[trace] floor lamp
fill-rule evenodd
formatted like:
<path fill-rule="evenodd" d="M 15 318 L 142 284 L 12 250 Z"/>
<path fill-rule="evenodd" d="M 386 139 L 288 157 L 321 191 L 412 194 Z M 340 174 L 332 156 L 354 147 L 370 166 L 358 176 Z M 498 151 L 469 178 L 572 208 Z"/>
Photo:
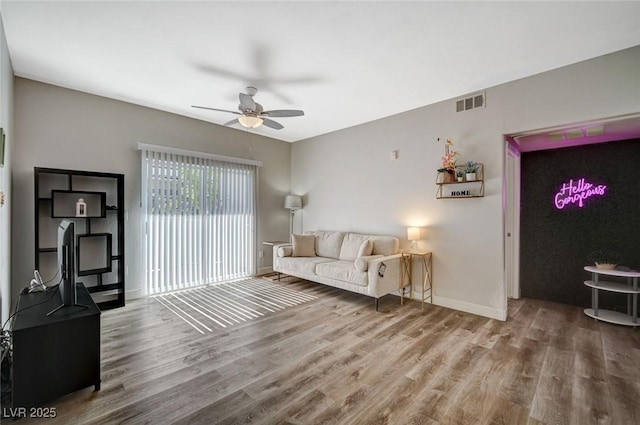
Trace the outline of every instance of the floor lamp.
<path fill-rule="evenodd" d="M 290 210 L 290 221 L 289 242 L 293 241 L 292 240 L 293 226 L 293 219 L 296 211 L 302 208 L 302 200 L 301 196 L 295 195 L 287 195 L 285 198 L 284 208 Z"/>

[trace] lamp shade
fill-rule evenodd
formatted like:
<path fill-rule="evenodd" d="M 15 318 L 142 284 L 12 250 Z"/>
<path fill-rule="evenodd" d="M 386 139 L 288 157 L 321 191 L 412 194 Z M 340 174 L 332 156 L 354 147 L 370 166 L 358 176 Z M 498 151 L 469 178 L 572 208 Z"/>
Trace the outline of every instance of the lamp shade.
<path fill-rule="evenodd" d="M 413 241 L 420 240 L 421 238 L 421 229 L 418 227 L 408 227 L 407 230 L 407 236 L 409 241 Z"/>
<path fill-rule="evenodd" d="M 284 208 L 287 209 L 294 210 L 301 209 L 302 207 L 302 199 L 300 196 L 296 195 L 288 195 L 285 197 Z"/>
<path fill-rule="evenodd" d="M 247 128 L 256 128 L 263 124 L 263 119 L 255 116 L 249 115 L 243 115 L 238 118 L 238 120 L 241 125 Z"/>

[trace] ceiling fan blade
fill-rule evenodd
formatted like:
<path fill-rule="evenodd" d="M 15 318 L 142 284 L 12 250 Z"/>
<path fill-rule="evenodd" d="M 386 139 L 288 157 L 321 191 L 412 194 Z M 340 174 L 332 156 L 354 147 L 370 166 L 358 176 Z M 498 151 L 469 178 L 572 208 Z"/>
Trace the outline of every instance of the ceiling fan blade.
<path fill-rule="evenodd" d="M 304 112 L 301 110 L 272 110 L 270 111 L 264 111 L 261 115 L 266 115 L 270 117 L 290 117 L 303 116 Z"/>
<path fill-rule="evenodd" d="M 192 105 L 193 108 L 197 108 L 202 109 L 217 111 L 230 113 L 238 115 L 241 115 L 241 113 L 234 111 L 222 109 L 215 108 L 209 107 Z"/>
<path fill-rule="evenodd" d="M 255 111 L 256 109 L 256 104 L 252 96 L 249 95 L 244 93 L 240 93 L 239 95 L 240 105 L 242 110 L 244 111 L 248 110 Z"/>
<path fill-rule="evenodd" d="M 237 118 L 235 119 L 234 119 L 225 123 L 224 126 L 231 126 L 237 124 L 239 124 L 239 122 Z"/>
<path fill-rule="evenodd" d="M 273 129 L 279 130 L 283 128 L 284 128 L 281 124 L 275 121 L 271 120 L 267 118 L 262 118 L 263 120 L 263 125 L 264 125 Z"/>

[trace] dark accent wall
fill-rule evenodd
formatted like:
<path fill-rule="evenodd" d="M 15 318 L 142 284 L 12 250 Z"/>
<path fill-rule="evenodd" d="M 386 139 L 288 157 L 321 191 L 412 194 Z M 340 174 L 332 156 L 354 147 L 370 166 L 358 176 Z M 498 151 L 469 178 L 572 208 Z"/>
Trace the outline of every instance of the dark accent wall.
<path fill-rule="evenodd" d="M 588 262 L 588 253 L 598 249 L 614 250 L 620 257 L 619 263 L 640 271 L 640 139 L 629 140 L 550 150 L 523 153 L 521 159 L 521 174 L 520 283 L 522 296 L 588 307 L 591 303 L 591 292 L 583 283 L 591 275 L 582 269 Z M 585 178 L 587 182 L 606 185 L 605 195 L 589 197 L 582 208 L 572 204 L 558 210 L 554 204 L 554 196 L 566 181 L 573 179 L 575 184 L 579 178 Z M 606 308 L 626 309 L 626 297 L 615 294 L 605 294 L 601 291 L 601 304 Z"/>

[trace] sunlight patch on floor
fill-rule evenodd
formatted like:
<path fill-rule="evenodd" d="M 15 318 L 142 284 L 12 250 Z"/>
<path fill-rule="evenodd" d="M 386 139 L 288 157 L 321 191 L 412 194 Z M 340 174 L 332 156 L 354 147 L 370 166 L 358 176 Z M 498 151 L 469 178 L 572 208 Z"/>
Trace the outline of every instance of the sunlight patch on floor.
<path fill-rule="evenodd" d="M 212 332 L 214 328 L 224 328 L 259 318 L 267 314 L 275 312 L 307 302 L 315 300 L 315 296 L 297 291 L 280 284 L 273 283 L 263 279 L 250 278 L 229 282 L 209 285 L 163 294 L 155 295 L 151 297 L 200 333 Z"/>

